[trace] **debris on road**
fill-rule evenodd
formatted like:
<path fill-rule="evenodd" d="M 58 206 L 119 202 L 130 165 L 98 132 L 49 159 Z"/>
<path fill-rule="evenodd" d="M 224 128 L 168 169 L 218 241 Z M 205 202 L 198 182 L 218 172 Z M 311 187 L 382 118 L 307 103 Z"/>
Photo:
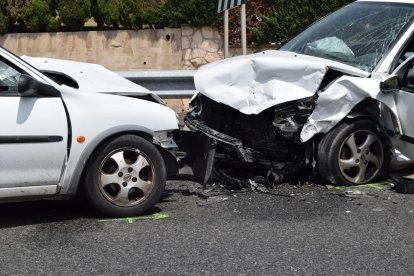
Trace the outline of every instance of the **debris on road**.
<path fill-rule="evenodd" d="M 403 171 L 401 172 L 395 172 L 390 174 L 390 176 L 395 183 L 394 186 L 395 191 L 406 194 L 414 194 L 414 175 L 412 175 L 412 172 L 406 173 Z"/>
<path fill-rule="evenodd" d="M 264 177 L 255 177 L 252 181 L 252 179 L 247 180 L 250 185 L 251 190 L 255 192 L 265 193 L 269 193 L 269 191 L 265 185 L 266 181 Z"/>
<path fill-rule="evenodd" d="M 229 197 L 225 196 L 213 196 L 215 197 L 210 197 L 208 198 L 204 201 L 198 201 L 197 204 L 199 206 L 204 206 L 216 204 L 224 202 L 229 200 Z"/>

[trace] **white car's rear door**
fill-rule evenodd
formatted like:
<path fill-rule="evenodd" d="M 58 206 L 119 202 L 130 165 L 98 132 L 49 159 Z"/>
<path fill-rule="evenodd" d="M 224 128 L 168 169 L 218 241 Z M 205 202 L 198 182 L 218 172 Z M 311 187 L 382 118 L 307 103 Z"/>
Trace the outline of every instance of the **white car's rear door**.
<path fill-rule="evenodd" d="M 68 140 L 68 124 L 64 106 L 60 97 L 20 97 L 17 91 L 18 80 L 23 71 L 5 59 L 0 58 L 0 188 L 51 185 L 59 184 L 66 161 Z"/>

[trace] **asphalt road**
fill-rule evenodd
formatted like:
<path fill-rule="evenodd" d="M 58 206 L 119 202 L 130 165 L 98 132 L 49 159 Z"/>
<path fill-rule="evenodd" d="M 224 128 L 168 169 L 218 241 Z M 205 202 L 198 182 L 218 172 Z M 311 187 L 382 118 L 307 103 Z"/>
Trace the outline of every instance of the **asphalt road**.
<path fill-rule="evenodd" d="M 0 205 L 0 274 L 99 275 L 303 275 L 414 275 L 414 195 L 397 194 L 386 186 L 362 187 L 347 196 L 345 190 L 329 189 L 322 186 L 310 185 L 296 186 L 284 184 L 275 188 L 272 195 L 244 191 L 225 195 L 226 201 L 216 202 L 216 198 L 205 200 L 191 193 L 199 186 L 191 182 L 176 181 L 169 182 L 164 200 L 158 204 L 149 218 L 140 220 L 104 220 L 86 205 L 77 201 L 48 201 Z"/>

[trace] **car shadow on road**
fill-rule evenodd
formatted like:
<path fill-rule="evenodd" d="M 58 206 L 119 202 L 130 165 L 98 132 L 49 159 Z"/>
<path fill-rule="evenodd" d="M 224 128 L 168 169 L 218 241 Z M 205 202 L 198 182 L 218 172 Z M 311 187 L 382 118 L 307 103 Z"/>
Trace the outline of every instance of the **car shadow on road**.
<path fill-rule="evenodd" d="M 85 202 L 75 199 L 71 199 L 67 200 L 47 200 L 13 203 L 4 203 L 0 204 L 0 228 L 5 228 L 36 224 L 45 223 L 66 221 L 81 218 L 91 218 L 98 217 L 98 214 Z"/>
<path fill-rule="evenodd" d="M 21 226 L 49 223 L 71 221 L 81 219 L 92 220 L 105 219 L 106 217 L 95 210 L 86 200 L 78 198 L 71 198 L 73 199 L 59 200 L 47 200 L 13 203 L 4 203 L 0 204 L 0 229 L 5 228 L 9 228 Z M 161 212 L 161 209 L 157 207 L 152 207 L 145 215 L 155 214 Z"/>

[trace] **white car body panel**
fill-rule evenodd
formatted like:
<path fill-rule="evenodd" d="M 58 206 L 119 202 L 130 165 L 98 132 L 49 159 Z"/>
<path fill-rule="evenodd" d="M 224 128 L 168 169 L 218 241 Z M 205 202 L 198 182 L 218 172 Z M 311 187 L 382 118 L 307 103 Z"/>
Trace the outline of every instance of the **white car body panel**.
<path fill-rule="evenodd" d="M 10 188 L 1 188 L 0 191 L 0 200 L 3 201 L 14 201 L 28 197 L 37 197 L 54 195 L 58 193 L 59 191 L 59 186 L 57 185 L 43 185 L 41 186 L 18 187 Z"/>
<path fill-rule="evenodd" d="M 63 188 L 61 194 L 74 193 L 80 174 L 79 168 L 83 168 L 88 158 L 97 145 L 102 142 L 105 138 L 115 134 L 129 131 L 145 133 L 149 136 L 153 137 L 155 132 L 159 131 L 172 130 L 178 129 L 178 124 L 175 113 L 172 109 L 159 104 L 142 100 L 119 96 L 95 93 L 80 93 L 77 90 L 63 85 L 60 89 L 64 101 L 71 117 L 72 135 L 72 146 L 64 179 L 62 184 Z M 77 135 L 86 137 L 86 141 L 80 144 L 76 140 Z M 110 110 L 108 108 L 110 102 Z"/>
<path fill-rule="evenodd" d="M 58 72 L 64 73 L 78 82 L 79 86 L 79 90 L 88 92 L 107 93 L 123 93 L 146 94 L 153 94 L 149 90 L 124 78 L 100 65 L 74 61 L 49 58 L 22 56 L 21 58 L 38 69 L 43 71 Z"/>
<path fill-rule="evenodd" d="M 336 81 L 325 91 L 320 93 L 314 110 L 301 132 L 301 139 L 303 143 L 309 140 L 315 135 L 319 133 L 326 133 L 334 127 L 348 115 L 357 104 L 368 98 L 372 98 L 386 105 L 394 114 L 398 119 L 398 114 L 397 112 L 393 94 L 385 94 L 380 91 L 380 84 L 383 79 L 365 78 L 343 76 Z"/>
<path fill-rule="evenodd" d="M 57 185 L 60 181 L 65 162 L 67 149 L 67 139 L 68 127 L 66 115 L 62 102 L 60 98 L 31 98 L 9 97 L 2 97 L 0 103 L 0 136 L 4 137 L 11 136 L 58 136 L 62 137 L 62 141 L 51 143 L 33 143 L 29 144 L 23 143 L 0 143 L 0 188 L 16 186 L 46 185 L 53 184 Z"/>

